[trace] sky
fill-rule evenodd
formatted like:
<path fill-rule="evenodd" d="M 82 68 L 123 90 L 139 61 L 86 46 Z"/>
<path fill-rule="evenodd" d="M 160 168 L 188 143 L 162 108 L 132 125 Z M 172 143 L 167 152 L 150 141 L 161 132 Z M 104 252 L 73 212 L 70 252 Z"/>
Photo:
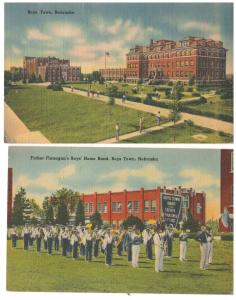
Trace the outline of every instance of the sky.
<path fill-rule="evenodd" d="M 22 187 L 26 188 L 27 197 L 35 199 L 40 206 L 45 196 L 49 196 L 54 192 L 62 187 L 69 188 L 80 193 L 109 192 L 107 191 L 117 192 L 126 189 L 130 191 L 134 190 L 138 190 L 142 187 L 146 189 L 154 189 L 159 186 L 193 188 L 197 192 L 205 191 L 206 195 L 206 215 L 207 219 L 218 218 L 220 214 L 220 150 L 214 149 L 164 149 L 130 148 L 90 148 L 52 147 L 9 147 L 9 167 L 13 168 L 13 195 Z M 155 161 L 139 161 L 137 157 L 155 158 Z M 52 160 L 46 159 L 47 156 L 56 158 L 63 157 L 67 160 Z M 95 157 L 96 161 L 84 160 L 85 155 L 87 157 Z M 108 161 L 98 160 L 98 157 L 109 157 Z M 124 157 L 131 158 L 137 160 L 124 160 Z M 121 159 L 120 161 L 116 160 L 112 160 L 112 157 Z M 74 160 L 74 158 L 83 158 L 80 160 Z M 44 160 L 38 160 L 40 156 Z"/>
<path fill-rule="evenodd" d="M 125 67 L 125 55 L 129 49 L 137 44 L 144 45 L 149 43 L 151 39 L 168 39 L 176 41 L 190 35 L 224 41 L 224 47 L 228 49 L 227 60 L 227 73 L 232 75 L 233 39 L 233 3 L 150 3 L 146 4 L 140 3 L 69 3 L 6 3 L 5 8 L 5 70 L 12 66 L 22 66 L 23 56 L 54 56 L 71 59 L 71 65 L 81 66 L 83 73 L 90 72 L 104 67 L 104 53 L 109 52 L 110 56 L 107 60 L 107 67 Z M 74 12 L 74 14 L 41 14 L 40 10 L 49 10 L 53 13 L 55 9 Z M 36 14 L 28 14 L 29 10 L 39 12 Z"/>

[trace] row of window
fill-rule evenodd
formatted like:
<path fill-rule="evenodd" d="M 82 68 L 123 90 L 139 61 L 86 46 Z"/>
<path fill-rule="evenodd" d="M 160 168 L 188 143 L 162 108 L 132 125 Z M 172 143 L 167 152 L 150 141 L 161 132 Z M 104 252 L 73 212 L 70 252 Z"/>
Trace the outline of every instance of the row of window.
<path fill-rule="evenodd" d="M 174 67 L 175 64 L 177 68 L 178 67 L 187 66 L 192 66 L 194 65 L 194 61 L 190 60 L 192 61 L 178 61 L 174 63 L 175 62 L 168 62 L 165 64 L 166 63 L 158 64 L 160 63 L 155 64 L 153 63 L 149 64 L 149 67 L 154 68 L 159 68 L 163 67 L 161 68 L 170 67 Z M 138 66 L 138 64 L 128 64 L 127 67 L 130 68 L 137 68 Z M 143 65 L 143 68 L 145 68 L 145 65 Z"/>
<path fill-rule="evenodd" d="M 199 60 L 199 67 L 211 67 L 220 68 L 224 68 L 225 66 L 225 62 L 218 62 L 203 60 Z"/>
<path fill-rule="evenodd" d="M 178 51 L 170 53 L 163 53 L 165 52 L 158 54 L 144 54 L 143 57 L 147 59 L 152 59 L 167 58 L 174 57 L 189 56 L 194 55 L 196 54 L 196 50 L 181 50 L 183 51 Z M 213 52 L 212 51 L 200 50 L 199 53 L 199 55 L 212 57 L 225 57 L 225 51 Z M 127 59 L 130 60 L 137 60 L 141 57 L 139 55 L 135 55 L 133 56 L 127 56 Z"/>
<path fill-rule="evenodd" d="M 145 200 L 144 203 L 144 212 L 150 212 L 148 211 L 155 212 L 156 210 L 156 200 L 148 201 L 150 200 Z M 128 201 L 127 204 L 127 211 L 130 212 L 138 212 L 139 210 L 139 201 L 137 200 L 133 201 Z M 116 212 L 122 212 L 123 208 L 122 202 L 120 201 L 115 201 L 111 203 L 111 211 L 115 213 Z M 107 203 L 97 203 L 97 211 L 100 213 L 107 213 Z M 93 203 L 85 203 L 84 208 L 85 212 L 90 212 L 91 214 L 94 210 L 94 206 Z"/>

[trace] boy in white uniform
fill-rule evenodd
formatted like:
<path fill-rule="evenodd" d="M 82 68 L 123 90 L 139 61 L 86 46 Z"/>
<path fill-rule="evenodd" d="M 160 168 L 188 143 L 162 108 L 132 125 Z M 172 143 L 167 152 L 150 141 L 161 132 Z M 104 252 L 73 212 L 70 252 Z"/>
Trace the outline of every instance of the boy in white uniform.
<path fill-rule="evenodd" d="M 154 246 L 155 252 L 155 271 L 157 272 L 161 272 L 165 271 L 163 269 L 164 251 L 164 247 L 166 239 L 165 233 L 160 229 L 162 228 L 157 228 L 155 233 L 153 237 Z"/>
<path fill-rule="evenodd" d="M 140 246 L 142 242 L 142 236 L 139 229 L 136 228 L 134 232 L 131 234 L 132 252 L 132 267 L 136 268 L 137 267 L 138 267 L 139 256 L 140 250 Z"/>
<path fill-rule="evenodd" d="M 189 236 L 185 231 L 183 228 L 179 236 L 180 246 L 180 255 L 179 260 L 182 261 L 186 261 L 187 259 L 186 260 L 187 248 L 187 241 Z"/>

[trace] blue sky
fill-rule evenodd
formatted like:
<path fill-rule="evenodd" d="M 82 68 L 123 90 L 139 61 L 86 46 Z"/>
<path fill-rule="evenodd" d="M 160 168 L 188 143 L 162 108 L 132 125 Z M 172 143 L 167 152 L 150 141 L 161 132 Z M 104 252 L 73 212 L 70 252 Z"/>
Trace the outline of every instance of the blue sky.
<path fill-rule="evenodd" d="M 22 57 L 26 55 L 31 56 L 43 56 L 54 55 L 59 57 L 70 58 L 73 65 L 81 65 L 84 73 L 92 70 L 104 67 L 104 52 L 109 51 L 111 55 L 107 62 L 108 67 L 125 66 L 125 53 L 136 44 L 148 44 L 151 38 L 156 39 L 167 39 L 178 40 L 188 35 L 201 36 L 223 41 L 224 45 L 228 50 L 227 72 L 232 74 L 233 38 L 233 6 L 229 3 L 193 3 L 189 4 L 183 3 L 176 4 L 170 3 L 129 4 L 115 3 L 98 4 L 92 3 L 71 3 L 67 4 L 51 3 L 6 3 L 5 8 L 5 67 L 9 69 L 10 65 L 22 66 Z M 54 11 L 55 9 L 74 12 L 74 15 L 40 15 L 40 9 Z M 28 14 L 28 10 L 38 10 L 38 15 Z"/>
<path fill-rule="evenodd" d="M 159 186 L 175 187 L 180 185 L 187 188 L 193 187 L 198 192 L 205 191 L 207 195 L 207 217 L 218 217 L 219 213 L 220 195 L 220 151 L 216 150 L 170 149 L 163 149 L 93 148 L 68 148 L 62 147 L 58 148 L 50 147 L 10 147 L 9 152 L 9 167 L 13 167 L 13 188 L 15 193 L 22 186 L 26 188 L 28 197 L 33 197 L 40 205 L 44 198 L 62 187 L 70 188 L 81 193 L 88 193 L 113 191 L 132 190 L 140 189 L 141 187 L 148 188 L 155 188 Z M 71 156 L 76 157 L 96 157 L 100 156 L 104 157 L 108 156 L 110 161 L 86 161 L 82 159 L 81 161 L 75 161 L 71 160 Z M 124 161 L 122 157 L 132 157 L 137 159 L 139 156 L 144 157 L 156 157 L 159 161 Z M 57 157 L 68 157 L 68 160 L 54 161 L 45 159 L 47 155 Z M 121 157 L 122 161 L 112 161 L 111 157 Z M 45 158 L 42 160 L 31 159 L 31 156 L 35 157 L 39 156 Z"/>

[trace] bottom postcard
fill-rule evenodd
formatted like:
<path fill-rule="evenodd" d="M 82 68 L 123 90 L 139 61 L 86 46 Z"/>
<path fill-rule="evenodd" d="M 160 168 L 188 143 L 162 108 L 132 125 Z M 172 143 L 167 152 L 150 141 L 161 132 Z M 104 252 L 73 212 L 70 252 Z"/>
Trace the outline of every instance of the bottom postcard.
<path fill-rule="evenodd" d="M 233 150 L 201 149 L 100 148 L 68 147 L 9 147 L 8 187 L 7 291 L 77 292 L 205 294 L 233 294 Z"/>

